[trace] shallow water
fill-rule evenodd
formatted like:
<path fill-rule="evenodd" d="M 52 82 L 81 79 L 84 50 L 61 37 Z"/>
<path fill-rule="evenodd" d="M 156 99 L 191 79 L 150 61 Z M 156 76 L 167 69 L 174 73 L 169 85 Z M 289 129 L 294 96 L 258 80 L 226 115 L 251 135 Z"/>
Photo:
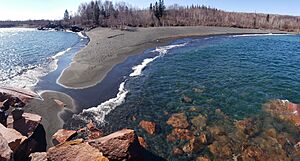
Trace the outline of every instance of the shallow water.
<path fill-rule="evenodd" d="M 300 76 L 299 72 L 300 48 L 300 37 L 296 35 L 259 35 L 249 36 L 222 36 L 194 39 L 184 39 L 176 41 L 168 46 L 147 50 L 142 54 L 143 60 L 136 62 L 131 72 L 121 72 L 137 57 L 130 57 L 124 63 L 117 66 L 107 75 L 112 80 L 114 73 L 122 73 L 122 76 L 115 76 L 121 83 L 118 94 L 115 98 L 105 101 L 99 105 L 85 110 L 71 119 L 66 126 L 74 129 L 84 126 L 89 120 L 93 120 L 107 134 L 125 128 L 135 129 L 138 135 L 144 137 L 148 145 L 150 151 L 168 160 L 194 160 L 200 156 L 206 156 L 212 159 L 224 159 L 245 158 L 255 146 L 256 154 L 262 153 L 264 157 L 277 156 L 290 157 L 297 160 L 294 146 L 299 140 L 299 129 L 288 123 L 277 120 L 262 110 L 262 105 L 272 99 L 282 99 L 297 103 L 300 103 Z M 202 134 L 206 134 L 207 142 L 200 149 L 191 153 L 184 153 L 178 156 L 173 156 L 172 151 L 175 147 L 182 149 L 191 141 L 178 139 L 174 141 L 168 141 L 167 137 L 172 133 L 173 128 L 165 122 L 174 114 L 184 112 L 190 125 L 187 129 L 197 138 Z M 141 120 L 153 121 L 157 124 L 156 135 L 150 135 L 138 126 Z M 195 118 L 206 118 L 206 124 L 199 130 L 193 123 Z M 193 102 L 187 103 L 181 100 L 185 97 L 191 98 Z M 212 147 L 218 147 L 216 151 L 222 156 L 214 155 Z M 246 124 L 246 131 L 241 130 L 240 124 Z M 215 135 L 215 131 L 221 131 L 219 135 Z M 287 141 L 282 143 L 282 138 Z"/>
<path fill-rule="evenodd" d="M 45 75 L 57 67 L 57 59 L 70 50 L 71 47 L 80 42 L 80 37 L 76 34 L 68 32 L 39 31 L 35 29 L 13 28 L 2 28 L 0 31 L 0 81 L 1 85 L 25 88 L 27 87 L 29 88 L 37 83 L 37 78 Z"/>

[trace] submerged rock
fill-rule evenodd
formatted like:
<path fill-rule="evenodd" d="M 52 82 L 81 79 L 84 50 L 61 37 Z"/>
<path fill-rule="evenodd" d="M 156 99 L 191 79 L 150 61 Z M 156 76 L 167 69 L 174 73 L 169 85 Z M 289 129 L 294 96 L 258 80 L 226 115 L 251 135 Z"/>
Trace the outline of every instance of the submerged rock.
<path fill-rule="evenodd" d="M 185 113 L 178 113 L 174 114 L 168 119 L 167 124 L 172 126 L 174 128 L 179 128 L 184 129 L 189 127 L 189 122 L 188 124 L 187 115 L 186 117 Z"/>
<path fill-rule="evenodd" d="M 167 140 L 171 142 L 173 142 L 177 140 L 177 139 L 182 140 L 190 140 L 194 138 L 195 137 L 193 133 L 190 130 L 186 129 L 180 129 L 176 128 L 172 130 L 172 133 L 167 136 Z"/>
<path fill-rule="evenodd" d="M 156 129 L 156 124 L 153 122 L 142 120 L 139 124 L 140 127 L 142 128 L 148 133 L 152 135 L 155 133 Z"/>
<path fill-rule="evenodd" d="M 172 153 L 174 156 L 183 155 L 184 151 L 183 153 L 183 150 L 177 147 L 174 147 L 172 151 Z"/>
<path fill-rule="evenodd" d="M 148 148 L 148 144 L 146 142 L 143 137 L 138 137 L 139 144 L 146 149 Z"/>
<path fill-rule="evenodd" d="M 71 130 L 69 130 L 61 129 L 57 131 L 52 137 L 52 141 L 54 145 L 56 145 L 60 143 L 63 143 L 70 140 L 77 135 L 77 131 Z"/>
<path fill-rule="evenodd" d="M 98 161 L 108 161 L 108 159 L 102 155 L 102 153 L 97 149 L 84 142 L 83 142 L 82 138 L 77 140 L 71 141 L 63 143 L 51 148 L 47 151 L 47 159 L 53 161 L 63 161 L 61 160 L 68 161 L 93 161 L 91 160 Z"/>
<path fill-rule="evenodd" d="M 198 116 L 194 117 L 191 121 L 191 122 L 193 125 L 197 130 L 201 130 L 206 126 L 207 118 L 204 116 L 200 114 Z"/>
<path fill-rule="evenodd" d="M 209 161 L 211 160 L 207 157 L 198 157 L 197 156 L 196 161 Z"/>
<path fill-rule="evenodd" d="M 193 102 L 192 98 L 189 97 L 184 95 L 181 100 L 183 103 L 193 103 Z"/>
<path fill-rule="evenodd" d="M 263 109 L 270 114 L 271 114 L 271 116 L 279 119 L 283 121 L 288 121 L 299 127 L 300 125 L 300 104 L 295 104 L 286 100 L 274 100 L 267 103 L 263 106 Z"/>

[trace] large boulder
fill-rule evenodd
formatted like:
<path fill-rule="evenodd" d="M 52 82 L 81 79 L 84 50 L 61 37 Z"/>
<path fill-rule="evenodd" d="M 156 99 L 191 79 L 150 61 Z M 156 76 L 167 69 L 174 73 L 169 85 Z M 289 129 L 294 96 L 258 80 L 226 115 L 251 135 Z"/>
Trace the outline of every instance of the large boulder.
<path fill-rule="evenodd" d="M 18 146 L 16 150 L 14 152 L 14 160 L 20 160 L 24 161 L 29 160 L 29 156 L 31 153 L 40 152 L 45 152 L 46 150 L 47 145 L 46 140 L 46 133 L 44 128 L 40 123 L 35 129 L 33 133 L 27 139 L 22 142 L 20 146 Z"/>
<path fill-rule="evenodd" d="M 21 134 L 25 136 L 29 136 L 33 134 L 33 133 L 37 127 L 41 122 L 42 120 L 41 116 L 35 114 L 27 113 L 23 113 L 21 118 L 17 120 L 14 120 L 12 116 L 9 116 L 7 120 L 7 127 L 12 128 L 16 130 L 21 133 Z"/>
<path fill-rule="evenodd" d="M 52 141 L 54 145 L 56 145 L 60 143 L 63 143 L 70 140 L 77 135 L 77 131 L 71 130 L 69 130 L 61 129 L 57 131 L 52 137 Z"/>
<path fill-rule="evenodd" d="M 107 157 L 110 160 L 144 160 L 142 153 L 143 149 L 139 143 L 138 138 L 134 131 L 135 130 L 125 129 L 120 131 L 119 131 L 98 139 L 92 140 L 89 141 L 89 144 L 94 147 L 98 149 L 99 149 L 99 151 L 103 152 L 103 155 Z"/>
<path fill-rule="evenodd" d="M 13 151 L 10 148 L 7 141 L 2 135 L 1 133 L 0 136 L 0 161 L 10 161 L 12 158 Z"/>
<path fill-rule="evenodd" d="M 187 120 L 187 115 L 186 117 L 185 113 L 177 113 L 175 114 L 174 114 L 168 119 L 167 124 L 172 126 L 174 128 L 180 128 L 184 129 L 188 127 L 189 125 L 188 121 Z"/>
<path fill-rule="evenodd" d="M 101 152 L 97 149 L 91 146 L 87 143 L 82 140 L 83 139 L 79 139 L 77 140 L 71 141 L 63 143 L 51 148 L 47 151 L 47 159 L 53 161 L 63 161 L 61 160 L 68 161 L 110 161 L 105 157 L 103 156 Z"/>
<path fill-rule="evenodd" d="M 0 133 L 8 143 L 9 147 L 14 151 L 20 146 L 22 142 L 28 138 L 22 135 L 22 134 L 17 131 L 16 130 L 4 127 L 1 123 L 0 126 Z"/>

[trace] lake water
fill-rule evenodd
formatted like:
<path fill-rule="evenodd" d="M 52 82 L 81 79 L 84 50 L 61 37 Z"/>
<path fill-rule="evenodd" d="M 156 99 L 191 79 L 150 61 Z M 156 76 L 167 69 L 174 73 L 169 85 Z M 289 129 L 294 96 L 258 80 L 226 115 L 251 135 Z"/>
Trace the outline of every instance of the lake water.
<path fill-rule="evenodd" d="M 0 82 L 2 86 L 8 86 L 25 88 L 29 88 L 33 86 L 38 82 L 38 78 L 45 75 L 51 71 L 55 70 L 57 66 L 57 62 L 58 58 L 70 50 L 72 46 L 73 46 L 81 41 L 81 37 L 74 33 L 68 32 L 39 31 L 35 29 L 13 28 L 2 28 L 0 31 Z"/>
<path fill-rule="evenodd" d="M 230 139 L 239 142 L 239 138 L 230 136 L 235 130 L 235 121 L 258 116 L 258 122 L 264 122 L 263 127 L 274 126 L 278 133 L 282 132 L 287 129 L 269 122 L 277 121 L 266 121 L 262 111 L 262 105 L 272 99 L 282 99 L 300 103 L 300 37 L 296 35 L 241 35 L 239 36 L 222 36 L 193 39 L 186 39 L 175 41 L 171 45 L 145 51 L 143 55 L 147 55 L 147 59 L 142 62 L 137 63 L 130 73 L 124 76 L 124 80 L 120 87 L 118 95 L 114 98 L 107 101 L 98 106 L 84 110 L 81 114 L 77 115 L 72 119 L 84 121 L 93 120 L 107 133 L 126 128 L 134 128 L 139 135 L 144 137 L 149 145 L 151 151 L 169 160 L 193 160 L 198 156 L 212 156 L 208 145 L 203 149 L 195 153 L 178 156 L 173 156 L 172 151 L 174 147 L 183 148 L 187 141 L 168 142 L 166 138 L 172 132 L 172 126 L 165 124 L 172 114 L 184 112 L 191 124 L 191 119 L 199 115 L 207 118 L 206 128 L 200 131 L 210 136 L 209 128 L 217 125 L 224 128 Z M 153 137 L 140 128 L 138 124 L 142 119 L 157 123 L 158 131 Z M 215 115 L 216 109 L 220 109 L 225 116 L 226 120 Z M 187 103 L 181 100 L 185 97 L 191 98 L 193 102 Z M 193 124 L 189 128 L 196 136 L 200 134 L 193 130 Z M 241 143 L 237 144 L 232 147 L 241 147 Z M 264 142 L 267 146 L 270 142 Z M 231 155 L 230 160 L 235 156 Z"/>

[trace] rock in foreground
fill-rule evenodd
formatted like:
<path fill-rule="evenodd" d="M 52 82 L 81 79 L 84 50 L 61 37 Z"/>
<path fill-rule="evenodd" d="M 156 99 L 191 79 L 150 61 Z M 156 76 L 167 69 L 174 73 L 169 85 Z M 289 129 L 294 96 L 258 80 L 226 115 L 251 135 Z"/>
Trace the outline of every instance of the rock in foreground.
<path fill-rule="evenodd" d="M 63 161 L 61 160 L 68 161 L 108 161 L 108 159 L 106 157 L 102 156 L 102 152 L 101 154 L 98 149 L 94 148 L 87 143 L 82 140 L 83 139 L 80 139 L 76 140 L 63 143 L 49 149 L 47 153 L 47 156 L 48 160 L 55 161 Z"/>
<path fill-rule="evenodd" d="M 102 152 L 104 156 L 111 160 L 143 160 L 142 155 L 141 157 L 140 151 L 142 151 L 142 148 L 139 143 L 138 138 L 134 131 L 135 130 L 126 129 L 119 131 L 98 139 L 92 140 L 89 141 L 89 144 L 97 149 Z"/>

